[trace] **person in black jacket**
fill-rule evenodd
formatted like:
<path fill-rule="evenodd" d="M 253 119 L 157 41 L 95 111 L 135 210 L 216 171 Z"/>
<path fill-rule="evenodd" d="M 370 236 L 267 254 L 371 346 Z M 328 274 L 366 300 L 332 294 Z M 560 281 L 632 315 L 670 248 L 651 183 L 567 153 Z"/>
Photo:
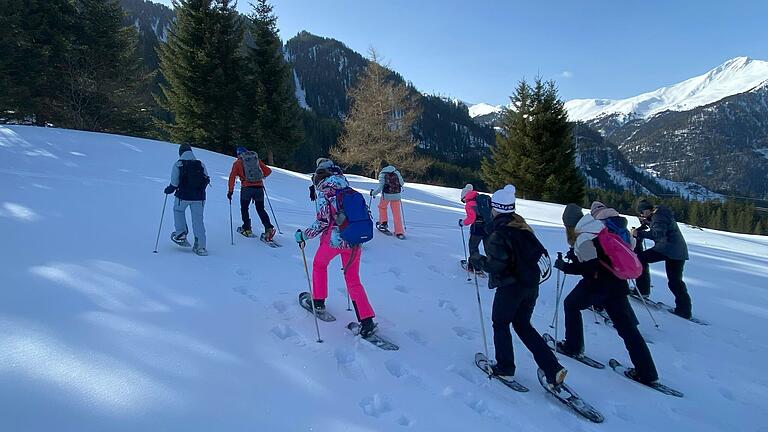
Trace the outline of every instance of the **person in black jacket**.
<path fill-rule="evenodd" d="M 508 184 L 505 188 L 494 193 L 491 200 L 493 219 L 493 228 L 487 240 L 485 247 L 486 256 L 476 253 L 469 259 L 475 268 L 489 273 L 489 288 L 497 288 L 492 309 L 492 315 L 496 361 L 492 368 L 494 374 L 505 377 L 514 376 L 516 368 L 515 364 L 510 324 L 527 348 L 531 351 L 538 366 L 544 371 L 548 383 L 553 386 L 558 386 L 564 382 L 567 371 L 557 360 L 554 354 L 531 323 L 531 319 L 538 295 L 540 272 L 537 261 L 546 251 L 523 218 L 515 213 L 515 187 Z"/>
<path fill-rule="evenodd" d="M 637 211 L 642 224 L 640 229 L 634 229 L 631 234 L 638 239 L 640 244 L 645 239 L 654 240 L 654 246 L 650 249 L 639 252 L 638 257 L 643 265 L 643 273 L 636 281 L 639 294 L 648 297 L 650 293 L 651 283 L 650 279 L 649 264 L 664 261 L 669 288 L 675 297 L 676 308 L 672 312 L 681 317 L 688 319 L 692 318 L 692 305 L 690 296 L 683 278 L 684 262 L 689 259 L 687 244 L 678 226 L 673 213 L 670 209 L 664 206 L 654 206 L 645 199 L 640 199 L 637 205 Z"/>
<path fill-rule="evenodd" d="M 596 220 L 589 214 L 581 218 L 575 229 L 576 239 L 569 235 L 569 244 L 573 247 L 567 255 L 572 262 L 568 263 L 558 257 L 554 267 L 567 274 L 582 275 L 581 279 L 564 301 L 566 335 L 564 342 L 557 342 L 561 350 L 572 356 L 582 354 L 584 350 L 583 324 L 581 311 L 593 306 L 605 309 L 624 343 L 634 367 L 627 372 L 630 377 L 646 384 L 650 384 L 658 380 L 658 374 L 650 352 L 637 327 L 638 321 L 628 301 L 629 287 L 627 281 L 618 278 L 600 262 L 610 262 L 597 240 L 597 234 L 605 228 L 603 222 Z"/>

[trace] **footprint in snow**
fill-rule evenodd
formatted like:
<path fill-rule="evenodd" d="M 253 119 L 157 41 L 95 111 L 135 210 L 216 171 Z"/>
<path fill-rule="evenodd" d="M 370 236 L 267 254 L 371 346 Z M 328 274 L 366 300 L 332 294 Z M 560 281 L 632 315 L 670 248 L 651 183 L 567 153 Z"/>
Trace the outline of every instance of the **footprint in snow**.
<path fill-rule="evenodd" d="M 407 287 L 403 285 L 395 285 L 394 288 L 395 290 L 406 294 L 410 293 L 410 289 Z"/>
<path fill-rule="evenodd" d="M 357 361 L 355 351 L 345 348 L 336 348 L 334 351 L 334 356 L 336 360 L 339 374 L 345 378 L 355 381 L 364 381 L 366 377 L 365 373 L 361 366 Z"/>
<path fill-rule="evenodd" d="M 388 272 L 392 273 L 394 275 L 398 278 L 400 278 L 401 277 L 403 273 L 402 269 L 401 269 L 397 267 L 390 267 L 388 270 Z"/>
<path fill-rule="evenodd" d="M 459 314 L 458 309 L 451 301 L 440 299 L 442 300 L 438 300 L 438 307 L 442 308 L 443 309 L 449 310 L 456 318 L 461 319 L 461 315 Z"/>
<path fill-rule="evenodd" d="M 471 329 L 464 327 L 456 326 L 458 327 L 453 327 L 453 330 L 457 336 L 470 341 L 475 339 L 477 335 L 477 331 L 473 329 Z"/>
<path fill-rule="evenodd" d="M 296 346 L 306 346 L 306 340 L 302 337 L 291 327 L 283 324 L 279 324 L 271 329 L 271 333 L 281 340 L 293 342 Z"/>
<path fill-rule="evenodd" d="M 406 331 L 405 334 L 411 339 L 418 344 L 422 346 L 426 346 L 428 342 L 427 338 L 420 332 L 418 330 L 412 329 L 413 330 Z"/>
<path fill-rule="evenodd" d="M 362 399 L 359 404 L 365 414 L 372 417 L 379 418 L 393 410 L 392 405 L 388 398 L 378 393 L 371 396 L 368 396 Z"/>
<path fill-rule="evenodd" d="M 384 362 L 387 370 L 393 377 L 404 380 L 404 381 L 414 385 L 420 385 L 422 381 L 420 376 L 408 366 L 402 362 L 396 359 L 391 359 Z"/>
<path fill-rule="evenodd" d="M 242 278 L 246 280 L 251 280 L 253 279 L 253 275 L 251 270 L 246 268 L 239 268 L 235 270 L 235 273 Z"/>
<path fill-rule="evenodd" d="M 260 303 L 260 301 L 259 297 L 255 294 L 250 292 L 247 287 L 243 286 L 236 286 L 232 288 L 232 290 L 244 296 L 255 303 Z"/>

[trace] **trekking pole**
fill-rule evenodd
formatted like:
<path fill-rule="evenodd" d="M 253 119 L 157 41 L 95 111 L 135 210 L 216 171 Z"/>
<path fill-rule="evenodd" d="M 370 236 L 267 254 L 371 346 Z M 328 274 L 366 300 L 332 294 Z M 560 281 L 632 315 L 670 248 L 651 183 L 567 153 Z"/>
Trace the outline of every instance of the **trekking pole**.
<path fill-rule="evenodd" d="M 463 229 L 463 225 L 459 225 L 461 232 L 463 245 L 463 249 L 465 256 L 465 261 L 467 272 L 467 281 L 471 281 L 469 263 L 467 255 L 467 247 Z"/>
<path fill-rule="evenodd" d="M 279 224 L 276 217 L 270 200 L 267 191 L 265 187 L 263 187 L 264 192 L 272 214 L 272 216 L 279 233 L 282 234 L 282 232 L 279 226 Z"/>
<path fill-rule="evenodd" d="M 485 328 L 484 323 L 483 313 L 480 295 L 479 284 L 478 285 L 477 275 L 475 274 L 474 280 L 476 288 L 476 295 L 478 304 L 480 319 L 484 348 L 484 353 L 487 359 L 488 357 L 488 346 Z"/>
<path fill-rule="evenodd" d="M 232 201 L 230 197 L 229 202 L 229 207 L 230 223 L 231 243 L 231 245 L 234 245 L 233 226 L 232 207 Z"/>
<path fill-rule="evenodd" d="M 558 285 L 556 289 L 556 305 L 555 312 L 552 323 L 551 322 L 550 328 L 554 328 L 557 333 L 558 316 L 559 306 L 562 293 L 566 279 L 567 274 L 563 274 L 562 283 L 560 283 L 560 270 L 558 269 L 557 283 Z M 562 253 L 558 252 L 558 259 L 562 259 Z"/>
<path fill-rule="evenodd" d="M 345 310 L 349 311 L 353 310 L 351 309 L 351 305 L 350 303 L 351 301 L 349 293 L 347 293 L 347 297 L 348 301 L 347 309 Z"/>
<path fill-rule="evenodd" d="M 167 195 L 166 193 L 165 197 L 161 215 L 160 225 L 158 231 L 155 247 L 153 253 L 158 253 L 157 247 L 158 248 L 160 234 L 161 232 L 165 209 L 166 209 L 168 193 Z"/>
<path fill-rule="evenodd" d="M 406 232 L 407 230 L 407 225 L 404 213 L 404 207 L 402 199 L 400 208 L 401 212 L 401 216 L 403 221 L 403 227 Z"/>
<path fill-rule="evenodd" d="M 632 280 L 632 284 L 640 299 L 652 320 L 656 328 L 660 328 L 659 324 L 658 323 L 655 319 L 647 304 L 644 296 L 640 293 L 635 280 Z"/>
<path fill-rule="evenodd" d="M 598 317 L 597 318 L 597 313 L 594 306 L 593 305 L 590 309 L 592 310 L 595 324 L 599 324 Z"/>
<path fill-rule="evenodd" d="M 370 194 L 369 192 L 369 199 L 368 206 L 369 212 L 371 209 L 373 196 L 371 192 Z M 372 190 L 370 191 L 372 192 Z"/>
<path fill-rule="evenodd" d="M 301 251 L 307 280 L 309 289 L 310 297 L 310 303 L 312 307 L 312 312 L 314 319 L 318 339 L 317 340 L 318 343 L 322 343 L 323 341 L 320 336 L 318 320 L 315 308 L 314 303 L 312 292 L 313 292 L 308 267 L 305 251 L 304 252 L 305 242 L 303 241 L 299 243 L 299 247 Z"/>

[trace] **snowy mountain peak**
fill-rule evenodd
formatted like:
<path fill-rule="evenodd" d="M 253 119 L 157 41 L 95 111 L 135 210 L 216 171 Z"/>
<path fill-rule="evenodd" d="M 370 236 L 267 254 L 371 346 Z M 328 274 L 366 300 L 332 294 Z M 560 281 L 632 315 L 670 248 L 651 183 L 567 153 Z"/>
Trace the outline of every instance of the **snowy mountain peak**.
<path fill-rule="evenodd" d="M 635 118 L 648 118 L 664 111 L 685 111 L 717 101 L 729 96 L 749 91 L 768 80 L 768 62 L 741 56 L 729 60 L 704 74 L 667 87 L 622 100 L 596 99 L 578 99 L 567 102 L 566 106 L 571 120 L 585 121 L 605 116 L 618 115 L 624 120 Z"/>
<path fill-rule="evenodd" d="M 478 104 L 473 104 L 468 107 L 470 117 L 474 118 L 477 117 L 489 114 L 501 112 L 504 106 L 496 106 L 484 103 L 480 103 Z"/>

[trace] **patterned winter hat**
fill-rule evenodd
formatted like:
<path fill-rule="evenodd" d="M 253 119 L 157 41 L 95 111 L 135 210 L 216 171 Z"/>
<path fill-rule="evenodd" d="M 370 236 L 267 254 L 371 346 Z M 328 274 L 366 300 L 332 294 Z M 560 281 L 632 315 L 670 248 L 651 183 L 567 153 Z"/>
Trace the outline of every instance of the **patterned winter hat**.
<path fill-rule="evenodd" d="M 491 207 L 499 213 L 515 213 L 516 189 L 514 185 L 506 185 L 504 188 L 493 193 L 491 200 Z"/>
<path fill-rule="evenodd" d="M 621 216 L 615 209 L 606 207 L 603 203 L 598 201 L 594 201 L 591 206 L 590 213 L 594 219 L 598 220 L 602 220 L 614 217 Z"/>
<path fill-rule="evenodd" d="M 473 186 L 472 184 L 468 184 L 462 189 L 461 194 L 461 200 L 463 201 L 468 193 L 471 191 L 473 191 Z"/>

